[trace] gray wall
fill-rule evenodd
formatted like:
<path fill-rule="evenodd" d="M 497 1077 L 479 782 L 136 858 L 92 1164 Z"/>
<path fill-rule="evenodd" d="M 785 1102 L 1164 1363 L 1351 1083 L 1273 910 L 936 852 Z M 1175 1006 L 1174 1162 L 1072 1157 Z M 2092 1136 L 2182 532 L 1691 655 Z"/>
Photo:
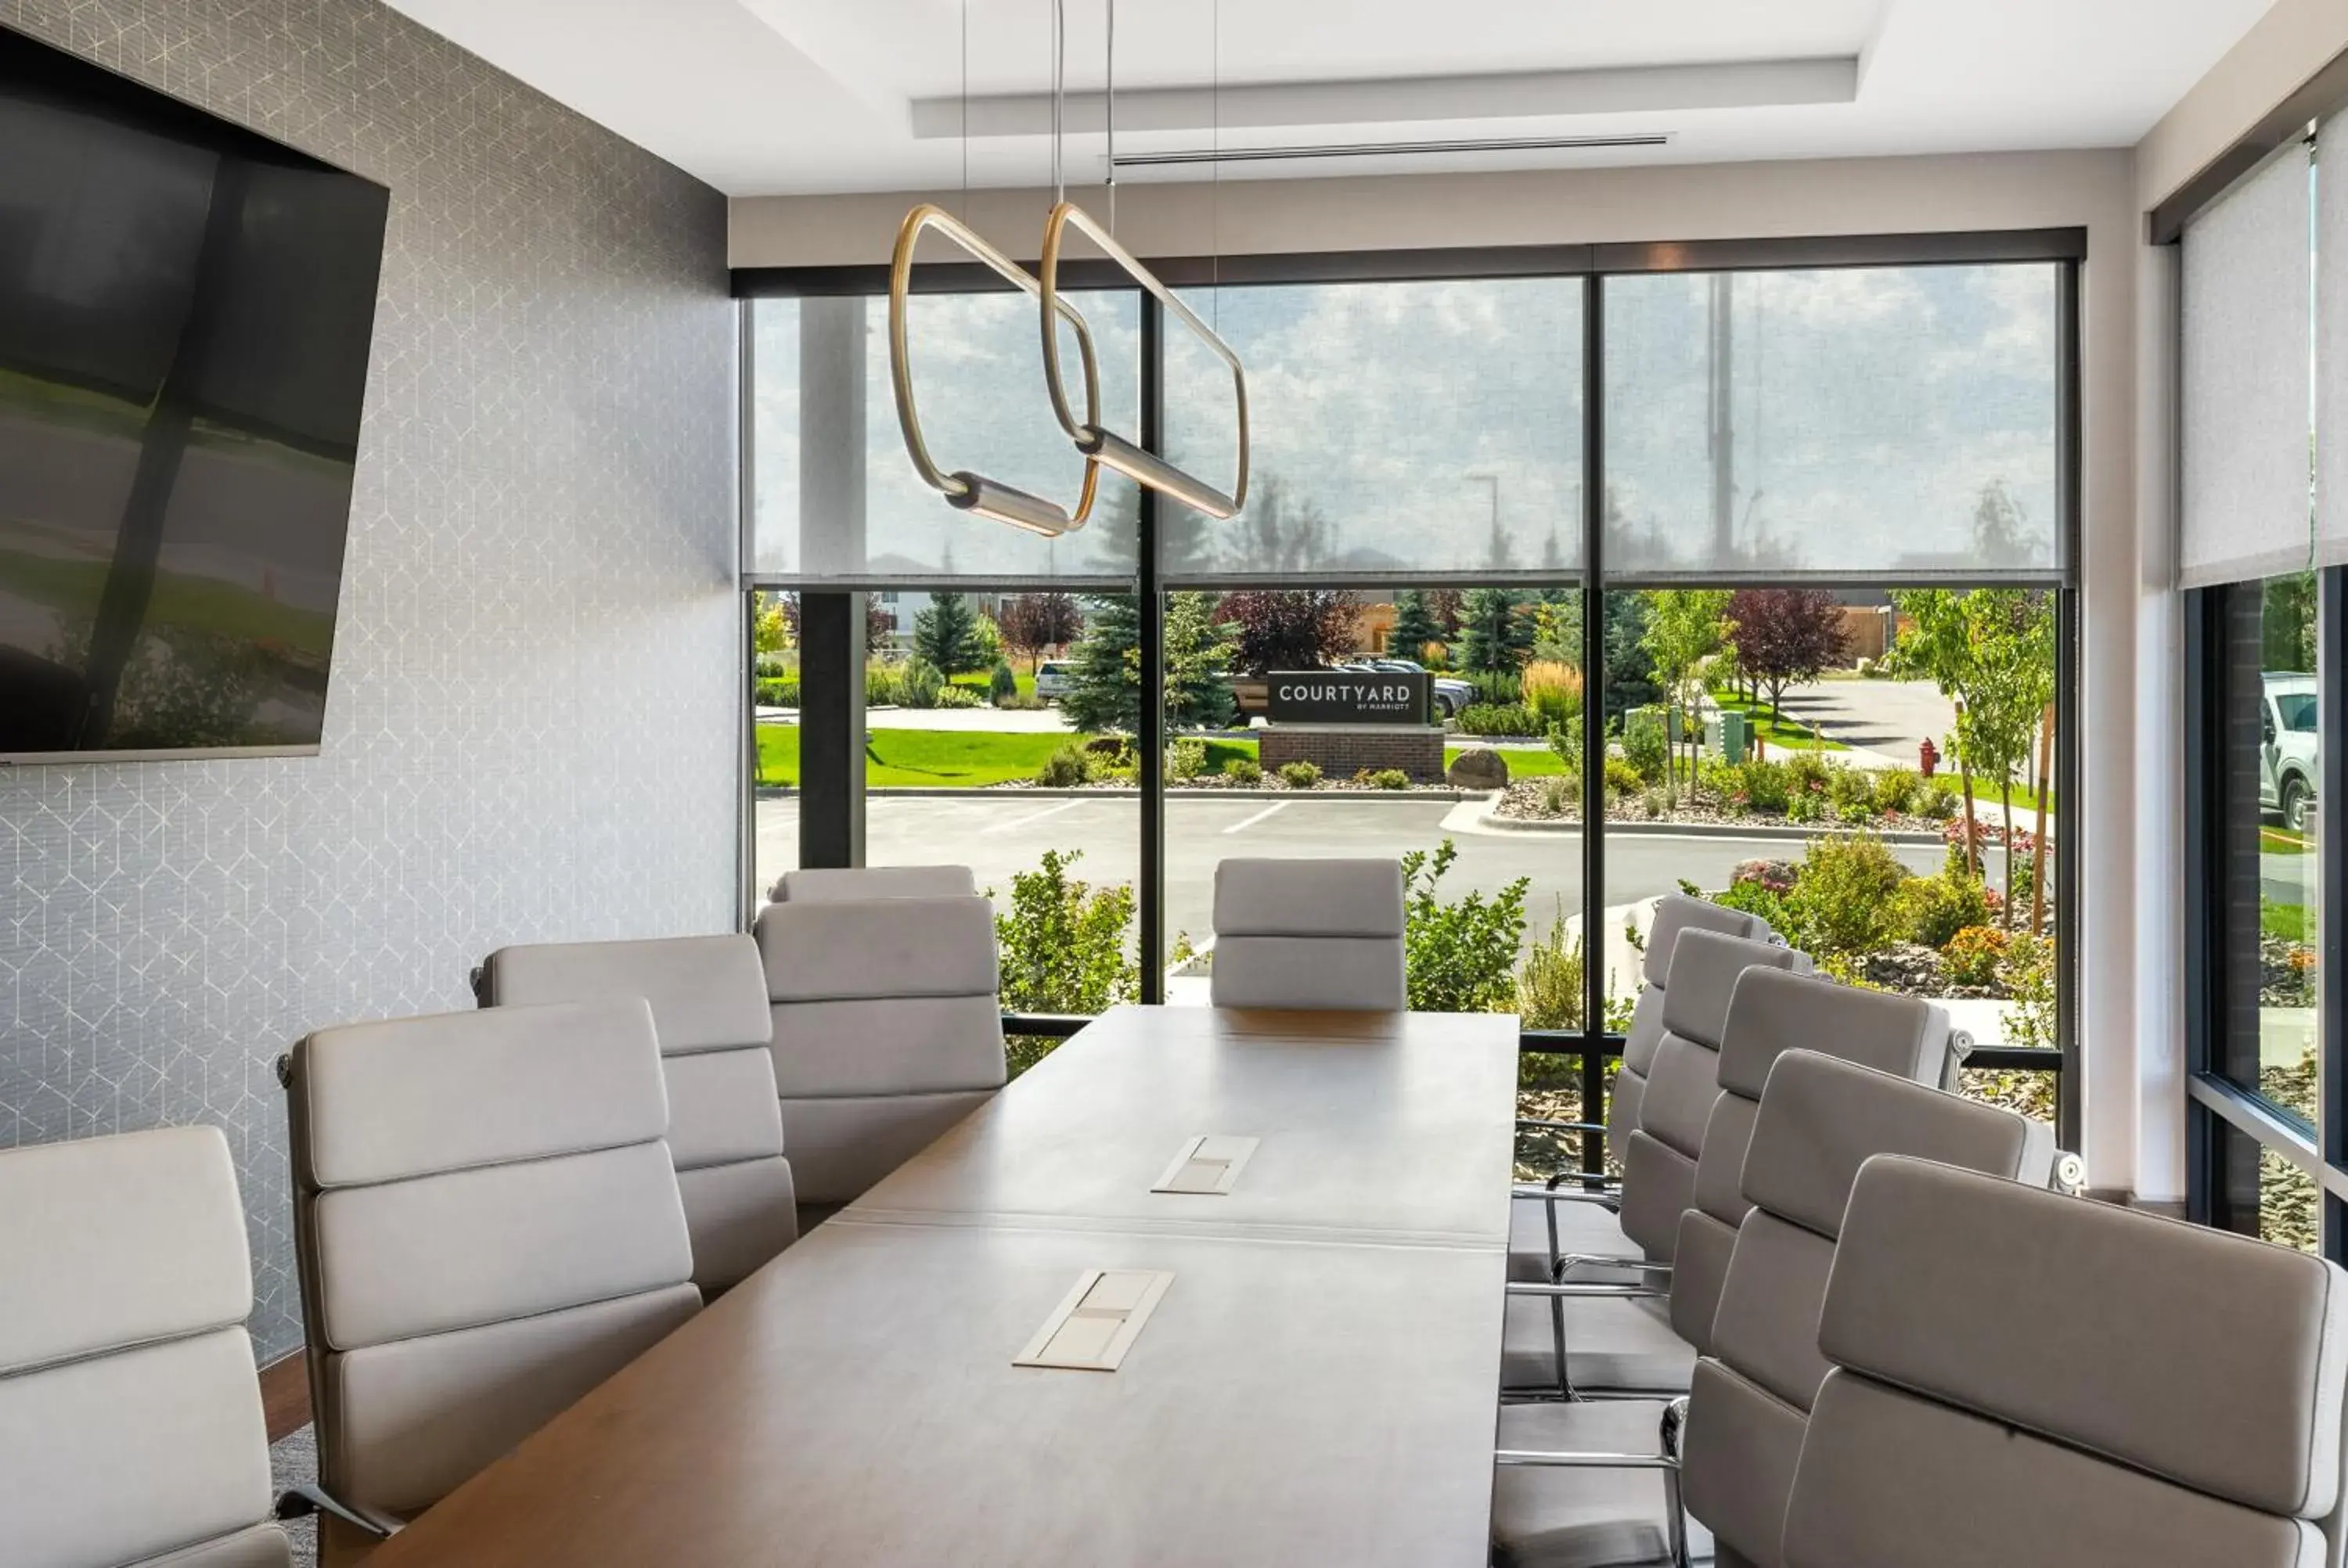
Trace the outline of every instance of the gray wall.
<path fill-rule="evenodd" d="M 469 1006 L 468 968 L 501 942 L 728 929 L 736 899 L 735 319 L 725 279 L 726 204 L 717 193 L 369 0 L 0 0 L 0 20 L 389 186 L 393 201 L 323 752 L 316 759 L 23 768 L 0 774 L 0 1146 L 202 1120 L 225 1126 L 238 1153 L 261 1300 L 252 1328 L 264 1356 L 299 1345 L 283 1110 L 271 1064 L 304 1030 L 328 1022 Z"/>

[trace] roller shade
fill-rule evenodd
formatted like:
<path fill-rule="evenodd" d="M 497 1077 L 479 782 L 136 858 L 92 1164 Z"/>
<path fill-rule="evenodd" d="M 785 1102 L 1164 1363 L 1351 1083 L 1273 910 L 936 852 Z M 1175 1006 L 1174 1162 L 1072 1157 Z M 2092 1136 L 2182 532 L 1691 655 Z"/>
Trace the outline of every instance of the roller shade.
<path fill-rule="evenodd" d="M 2307 148 L 2294 144 L 2188 224 L 2182 243 L 2180 586 L 2188 588 L 2252 579 L 2305 568 L 2311 559 L 2311 184 Z M 2348 200 L 2333 208 L 2348 220 Z M 2348 264 L 2348 245 L 2333 250 Z"/>

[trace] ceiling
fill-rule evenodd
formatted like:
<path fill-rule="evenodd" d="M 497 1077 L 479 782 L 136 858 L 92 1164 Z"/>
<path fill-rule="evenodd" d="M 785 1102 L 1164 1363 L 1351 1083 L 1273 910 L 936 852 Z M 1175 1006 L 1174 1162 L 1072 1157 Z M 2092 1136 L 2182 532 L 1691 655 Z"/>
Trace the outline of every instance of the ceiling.
<path fill-rule="evenodd" d="M 1121 0 L 1116 9 L 1118 156 L 1202 149 L 1660 133 L 1660 147 L 1373 155 L 1222 165 L 1225 179 L 2132 145 L 2268 8 L 2267 0 Z M 1032 185 L 1050 179 L 1051 0 L 390 0 L 400 10 L 599 122 L 735 195 Z M 1101 108 L 1107 0 L 1066 0 L 1065 171 L 1069 184 L 1098 182 L 1105 168 Z M 1125 180 L 1210 178 L 1195 165 L 1126 169 Z"/>

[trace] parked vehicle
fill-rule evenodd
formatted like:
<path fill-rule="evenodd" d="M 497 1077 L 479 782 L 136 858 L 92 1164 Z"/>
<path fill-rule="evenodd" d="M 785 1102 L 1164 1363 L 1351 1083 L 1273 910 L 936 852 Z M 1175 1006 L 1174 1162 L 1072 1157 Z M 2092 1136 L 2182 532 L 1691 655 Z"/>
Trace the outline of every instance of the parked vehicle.
<path fill-rule="evenodd" d="M 1433 686 L 1432 698 L 1437 721 L 1451 719 L 1476 700 L 1475 689 L 1469 682 L 1439 674 L 1431 676 Z M 1406 659 L 1383 657 L 1362 661 L 1366 668 L 1394 672 L 1428 673 L 1420 662 Z"/>
<path fill-rule="evenodd" d="M 2314 799 L 2317 773 L 2317 680 L 2312 674 L 2271 671 L 2262 674 L 2261 733 L 2260 784 L 2261 805 L 2278 813 L 2291 832 L 2304 832 Z"/>
<path fill-rule="evenodd" d="M 1045 661 L 1038 668 L 1035 687 L 1035 696 L 1046 702 L 1056 702 L 1062 698 L 1071 687 L 1073 665 L 1067 661 Z"/>

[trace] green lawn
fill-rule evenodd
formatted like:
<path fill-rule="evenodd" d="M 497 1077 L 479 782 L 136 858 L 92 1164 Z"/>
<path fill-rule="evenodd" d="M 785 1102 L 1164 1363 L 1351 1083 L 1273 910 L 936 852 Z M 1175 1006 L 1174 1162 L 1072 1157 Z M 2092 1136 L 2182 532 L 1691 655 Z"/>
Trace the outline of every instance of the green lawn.
<path fill-rule="evenodd" d="M 952 684 L 966 687 L 983 695 L 990 691 L 991 671 L 971 671 L 950 677 Z M 1014 668 L 1014 681 L 1018 693 L 1023 696 L 1034 696 L 1035 678 L 1033 674 L 1021 672 Z"/>
<path fill-rule="evenodd" d="M 2262 826 L 2260 830 L 2260 848 L 2263 853 L 2281 855 L 2306 855 L 2314 847 L 2309 839 L 2283 829 Z"/>
<path fill-rule="evenodd" d="M 867 787 L 979 788 L 1034 777 L 1048 757 L 1072 739 L 1066 734 L 878 729 L 869 732 L 866 776 Z M 799 774 L 799 731 L 796 725 L 757 725 L 760 785 L 797 787 Z M 1564 771 L 1562 762 L 1550 751 L 1529 749 L 1505 752 L 1512 777 L 1554 775 Z M 1208 741 L 1207 773 L 1218 774 L 1233 759 L 1255 760 L 1259 748 L 1254 741 L 1216 739 Z M 1461 748 L 1447 748 L 1446 765 L 1457 759 Z"/>
<path fill-rule="evenodd" d="M 2303 945 L 2308 941 L 2310 931 L 2309 907 L 2305 905 L 2283 904 L 2261 897 L 2260 923 L 2263 935 Z"/>
<path fill-rule="evenodd" d="M 1746 712 L 1753 733 L 1773 751 L 1807 750 L 1838 752 L 1849 750 L 1846 744 L 1824 737 L 1796 721 L 1773 719 L 1766 705 L 1748 702 L 1732 692 L 1725 690 L 1710 692 L 1714 703 L 1724 711 Z"/>

